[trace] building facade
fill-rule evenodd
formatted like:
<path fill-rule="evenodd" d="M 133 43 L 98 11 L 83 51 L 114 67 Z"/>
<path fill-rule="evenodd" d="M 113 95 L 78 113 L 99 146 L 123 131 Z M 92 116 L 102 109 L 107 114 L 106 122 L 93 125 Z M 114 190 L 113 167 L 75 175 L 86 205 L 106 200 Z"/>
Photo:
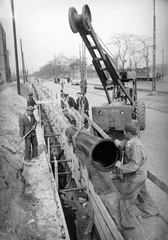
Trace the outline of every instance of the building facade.
<path fill-rule="evenodd" d="M 0 84 L 2 84 L 6 82 L 9 82 L 11 79 L 11 74 L 9 60 L 9 53 L 7 49 L 6 38 L 6 34 L 1 23 L 0 24 Z"/>

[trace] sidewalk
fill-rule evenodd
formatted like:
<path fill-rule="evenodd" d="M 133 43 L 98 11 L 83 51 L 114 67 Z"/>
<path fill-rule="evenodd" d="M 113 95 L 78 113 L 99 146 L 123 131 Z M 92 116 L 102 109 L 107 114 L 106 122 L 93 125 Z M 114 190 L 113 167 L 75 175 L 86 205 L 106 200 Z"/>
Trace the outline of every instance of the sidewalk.
<path fill-rule="evenodd" d="M 164 81 L 156 81 L 156 91 L 159 92 L 164 93 L 168 93 L 168 77 L 165 77 Z M 151 91 L 152 93 L 152 83 L 153 85 L 152 81 L 142 81 L 138 80 L 137 83 L 137 89 L 140 90 L 147 91 Z M 102 85 L 100 79 L 98 78 L 95 78 L 91 79 L 87 79 L 88 83 L 89 84 L 94 85 L 98 84 L 96 85 Z M 126 83 L 126 87 L 127 85 L 131 87 L 132 86 L 132 82 L 128 82 L 130 83 Z"/>
<path fill-rule="evenodd" d="M 138 81 L 137 84 L 137 89 L 140 90 L 147 91 L 151 91 L 152 93 L 152 83 L 153 85 L 152 81 L 146 82 L 148 81 Z M 156 81 L 156 91 L 162 93 L 168 93 L 168 81 Z"/>

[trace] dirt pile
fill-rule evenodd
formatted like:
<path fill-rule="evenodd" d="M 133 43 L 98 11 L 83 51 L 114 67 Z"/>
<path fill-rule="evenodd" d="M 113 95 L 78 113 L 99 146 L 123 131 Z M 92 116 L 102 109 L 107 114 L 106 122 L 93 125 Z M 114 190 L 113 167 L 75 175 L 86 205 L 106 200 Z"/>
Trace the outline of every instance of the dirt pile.
<path fill-rule="evenodd" d="M 23 97 L 18 95 L 16 91 L 16 84 L 12 84 L 10 88 L 7 86 L 0 94 L 0 136 L 1 140 L 0 149 L 0 203 L 0 239 L 18 239 L 17 237 L 15 238 L 15 234 L 17 231 L 17 225 L 19 221 L 19 214 L 17 206 L 21 195 L 23 191 L 25 181 L 22 175 L 23 168 L 22 164 L 23 152 L 23 145 L 16 149 L 15 153 L 14 147 L 18 142 L 20 140 L 19 133 L 18 119 L 20 115 L 24 113 L 26 104 L 26 99 Z M 24 94 L 26 94 L 30 91 L 28 86 L 25 86 L 21 89 L 24 89 Z"/>
<path fill-rule="evenodd" d="M 54 191 L 54 180 L 51 179 L 51 175 L 48 166 L 44 149 L 44 140 L 41 131 L 41 127 L 37 124 L 36 132 L 38 136 L 38 147 L 39 159 L 28 165 L 23 165 L 24 141 L 15 148 L 16 144 L 20 141 L 18 120 L 20 115 L 24 113 L 27 103 L 27 96 L 31 89 L 28 85 L 21 85 L 21 96 L 17 94 L 17 88 L 16 83 L 11 83 L 4 86 L 0 87 L 0 156 L 0 234 L 0 240 L 41 240 L 66 239 L 64 224 L 62 214 L 59 203 L 59 196 Z M 38 122 L 38 115 L 36 111 L 36 118 Z"/>

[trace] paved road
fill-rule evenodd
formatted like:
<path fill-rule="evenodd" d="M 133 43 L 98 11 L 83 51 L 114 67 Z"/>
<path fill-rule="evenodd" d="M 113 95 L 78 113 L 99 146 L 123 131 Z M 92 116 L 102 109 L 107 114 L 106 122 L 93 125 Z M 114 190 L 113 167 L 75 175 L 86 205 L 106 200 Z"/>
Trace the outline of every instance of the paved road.
<path fill-rule="evenodd" d="M 165 81 L 156 81 L 156 90 L 157 92 L 168 93 L 168 78 L 165 78 Z M 151 91 L 152 93 L 152 81 L 139 81 L 141 80 L 137 81 L 137 89 L 140 90 Z M 88 81 L 88 84 L 101 84 L 100 80 L 97 78 L 95 78 L 93 79 L 86 80 Z M 126 83 L 126 86 L 131 86 L 132 84 L 132 82 L 128 83 Z"/>
<path fill-rule="evenodd" d="M 168 139 L 168 94 L 164 94 L 159 93 L 156 95 L 151 95 L 146 91 L 138 91 L 138 98 L 143 101 L 144 101 L 147 107 L 146 112 L 146 129 L 143 131 L 141 131 L 141 137 L 140 137 L 146 148 L 148 153 L 148 170 L 161 180 L 168 185 L 168 146 L 167 148 Z M 148 179 L 147 184 L 148 188 L 154 200 L 158 204 L 161 214 L 168 223 L 168 195 L 161 190 L 156 186 Z M 101 105 L 107 101 L 104 91 L 100 90 L 94 90 L 94 84 L 88 86 L 88 90 L 87 97 L 91 106 L 89 107 Z M 69 93 L 70 95 L 76 99 L 76 93 L 80 90 L 78 86 L 72 86 L 69 84 L 65 84 L 65 92 Z M 57 92 L 58 96 L 60 92 L 60 85 L 49 82 L 44 84 L 52 90 L 53 94 Z M 163 83 L 159 83 L 160 89 L 164 89 L 168 93 L 168 82 Z M 146 90 L 150 87 L 150 83 L 141 82 Z"/>

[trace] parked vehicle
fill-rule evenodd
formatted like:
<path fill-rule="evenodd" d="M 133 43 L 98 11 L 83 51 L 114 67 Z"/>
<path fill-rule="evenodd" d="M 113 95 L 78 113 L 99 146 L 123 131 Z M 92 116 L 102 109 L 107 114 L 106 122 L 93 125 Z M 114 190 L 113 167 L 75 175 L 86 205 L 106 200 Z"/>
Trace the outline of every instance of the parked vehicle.
<path fill-rule="evenodd" d="M 80 83 L 81 79 L 71 79 L 71 85 L 80 85 Z"/>
<path fill-rule="evenodd" d="M 148 72 L 147 68 L 137 68 L 136 71 L 136 79 L 139 80 L 147 80 L 148 78 Z M 152 81 L 152 73 L 150 69 L 149 70 L 149 80 Z"/>

